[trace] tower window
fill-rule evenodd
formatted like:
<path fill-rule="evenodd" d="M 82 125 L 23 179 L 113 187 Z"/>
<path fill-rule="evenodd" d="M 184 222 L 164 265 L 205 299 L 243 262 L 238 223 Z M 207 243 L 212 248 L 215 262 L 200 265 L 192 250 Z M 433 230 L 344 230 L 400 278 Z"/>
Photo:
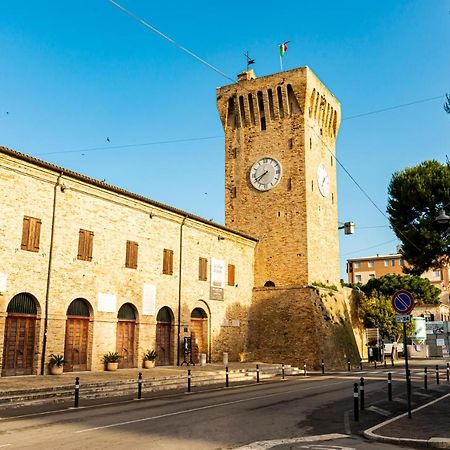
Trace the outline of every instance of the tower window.
<path fill-rule="evenodd" d="M 237 150 L 236 148 L 232 148 L 231 155 L 232 153 L 232 158 L 235 159 L 237 158 Z"/>
<path fill-rule="evenodd" d="M 237 195 L 236 188 L 235 186 L 231 188 L 231 198 L 236 198 Z"/>
<path fill-rule="evenodd" d="M 264 287 L 275 287 L 275 283 L 272 281 L 269 280 L 265 282 Z"/>
<path fill-rule="evenodd" d="M 314 182 L 312 179 L 311 186 L 312 192 L 314 189 Z"/>
<path fill-rule="evenodd" d="M 239 104 L 241 119 L 243 126 L 247 126 L 246 114 L 245 111 L 244 98 L 241 94 L 241 96 L 239 96 Z"/>
<path fill-rule="evenodd" d="M 268 89 L 268 93 L 269 109 L 270 119 L 273 120 L 275 119 L 275 115 L 273 97 L 273 93 L 272 89 Z"/>
<path fill-rule="evenodd" d="M 288 141 L 288 148 L 291 149 L 293 148 L 293 140 L 291 137 Z"/>
<path fill-rule="evenodd" d="M 249 107 L 251 122 L 253 126 L 256 125 L 255 115 L 253 99 L 253 95 L 251 93 L 249 94 L 248 95 Z"/>
<path fill-rule="evenodd" d="M 333 166 L 333 156 L 330 157 L 331 166 Z"/>
<path fill-rule="evenodd" d="M 284 117 L 284 110 L 283 101 L 282 90 L 281 86 L 278 86 L 277 89 L 278 106 L 279 110 L 279 115 L 282 120 Z"/>
<path fill-rule="evenodd" d="M 297 114 L 301 114 L 301 108 L 296 97 L 291 84 L 287 84 L 287 95 L 289 110 L 290 115 Z"/>
<path fill-rule="evenodd" d="M 263 95 L 262 91 L 258 91 L 257 94 L 257 99 L 259 111 L 260 120 L 261 130 L 266 130 L 266 122 L 264 106 L 264 102 Z"/>
<path fill-rule="evenodd" d="M 291 191 L 292 187 L 292 179 L 289 177 L 287 181 L 287 190 L 290 191 Z"/>
<path fill-rule="evenodd" d="M 310 145 L 310 149 L 312 149 L 312 139 L 311 138 L 309 139 Z"/>
<path fill-rule="evenodd" d="M 310 100 L 309 113 L 309 114 L 310 119 L 313 115 L 315 99 L 316 92 L 314 88 L 311 94 Z"/>
<path fill-rule="evenodd" d="M 230 97 L 228 101 L 228 126 L 232 128 L 233 129 L 237 128 L 237 117 L 235 105 L 235 99 L 234 97 Z"/>

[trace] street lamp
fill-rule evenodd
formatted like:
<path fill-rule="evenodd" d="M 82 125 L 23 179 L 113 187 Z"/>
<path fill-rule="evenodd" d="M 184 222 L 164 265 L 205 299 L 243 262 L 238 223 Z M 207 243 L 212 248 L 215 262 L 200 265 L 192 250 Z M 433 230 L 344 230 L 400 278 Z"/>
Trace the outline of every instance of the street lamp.
<path fill-rule="evenodd" d="M 436 217 L 435 221 L 439 224 L 448 224 L 450 221 L 450 216 L 448 216 L 443 208 L 442 207 L 439 211 L 439 215 Z"/>

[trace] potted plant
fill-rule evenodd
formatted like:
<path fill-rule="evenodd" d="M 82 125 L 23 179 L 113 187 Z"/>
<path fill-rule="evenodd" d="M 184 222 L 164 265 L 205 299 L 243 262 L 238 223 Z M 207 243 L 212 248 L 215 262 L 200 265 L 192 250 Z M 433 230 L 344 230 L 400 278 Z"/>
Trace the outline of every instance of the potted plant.
<path fill-rule="evenodd" d="M 144 368 L 149 369 L 149 368 L 153 368 L 155 365 L 155 360 L 157 356 L 156 352 L 153 350 L 149 350 L 148 348 L 144 354 Z"/>
<path fill-rule="evenodd" d="M 52 354 L 50 355 L 49 364 L 50 374 L 55 375 L 59 375 L 63 373 L 63 367 L 66 361 L 65 360 L 63 355 L 58 355 Z"/>
<path fill-rule="evenodd" d="M 120 355 L 116 352 L 111 352 L 107 353 L 103 356 L 102 361 L 105 365 L 107 371 L 115 371 L 118 369 L 118 365 L 120 360 Z"/>

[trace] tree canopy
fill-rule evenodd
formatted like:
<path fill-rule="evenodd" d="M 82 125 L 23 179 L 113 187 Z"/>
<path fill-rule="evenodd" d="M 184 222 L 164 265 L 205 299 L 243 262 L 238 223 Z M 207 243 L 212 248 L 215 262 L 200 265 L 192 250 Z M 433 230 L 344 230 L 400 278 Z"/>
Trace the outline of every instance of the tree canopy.
<path fill-rule="evenodd" d="M 370 279 L 361 289 L 367 297 L 378 297 L 385 296 L 391 298 L 394 293 L 399 290 L 407 290 L 413 295 L 416 305 L 433 304 L 439 304 L 441 290 L 437 288 L 426 278 L 410 275 L 387 274 L 379 278 Z"/>
<path fill-rule="evenodd" d="M 381 277 L 370 279 L 361 289 L 367 297 L 361 299 L 360 305 L 363 322 L 366 328 L 378 328 L 382 337 L 387 337 L 393 340 L 398 341 L 402 333 L 403 325 L 395 321 L 396 313 L 392 306 L 392 295 L 399 290 L 407 290 L 413 295 L 416 305 L 431 304 L 439 304 L 440 289 L 436 288 L 428 279 L 410 275 L 403 275 L 389 274 Z M 413 331 L 413 327 L 411 323 L 408 327 L 408 335 Z"/>
<path fill-rule="evenodd" d="M 413 167 L 407 168 L 392 175 L 388 190 L 388 205 L 387 209 L 391 225 L 395 233 L 402 243 L 401 253 L 409 264 L 404 270 L 408 273 L 418 275 L 430 269 L 440 267 L 442 262 L 449 260 L 448 250 L 450 243 L 450 224 L 440 225 L 435 220 L 442 208 L 449 207 L 450 203 L 450 167 L 433 160 L 429 160 Z"/>

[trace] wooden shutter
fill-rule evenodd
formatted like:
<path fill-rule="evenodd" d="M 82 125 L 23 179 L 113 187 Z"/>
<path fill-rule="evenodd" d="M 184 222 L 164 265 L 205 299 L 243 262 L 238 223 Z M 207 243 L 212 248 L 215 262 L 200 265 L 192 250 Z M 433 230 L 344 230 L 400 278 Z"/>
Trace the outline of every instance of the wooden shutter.
<path fill-rule="evenodd" d="M 125 266 L 128 268 L 137 269 L 138 251 L 138 243 L 136 242 L 131 241 L 127 241 L 126 246 L 126 259 Z"/>
<path fill-rule="evenodd" d="M 230 286 L 234 286 L 235 284 L 235 266 L 231 264 L 228 264 L 228 285 Z"/>
<path fill-rule="evenodd" d="M 199 260 L 199 280 L 204 281 L 208 280 L 207 279 L 207 259 L 205 258 L 200 257 Z"/>
<path fill-rule="evenodd" d="M 23 219 L 22 239 L 21 245 L 21 249 L 26 250 L 28 250 L 29 237 L 30 227 L 30 217 L 25 216 Z"/>
<path fill-rule="evenodd" d="M 40 237 L 41 223 L 40 219 L 24 216 L 23 223 L 22 236 L 21 249 L 29 251 L 38 252 L 39 250 Z"/>
<path fill-rule="evenodd" d="M 164 249 L 163 258 L 163 274 L 173 275 L 173 250 L 168 249 Z"/>
<path fill-rule="evenodd" d="M 78 259 L 88 261 L 92 261 L 93 245 L 93 241 L 94 233 L 91 231 L 80 229 L 79 234 L 78 254 L 77 257 Z"/>

